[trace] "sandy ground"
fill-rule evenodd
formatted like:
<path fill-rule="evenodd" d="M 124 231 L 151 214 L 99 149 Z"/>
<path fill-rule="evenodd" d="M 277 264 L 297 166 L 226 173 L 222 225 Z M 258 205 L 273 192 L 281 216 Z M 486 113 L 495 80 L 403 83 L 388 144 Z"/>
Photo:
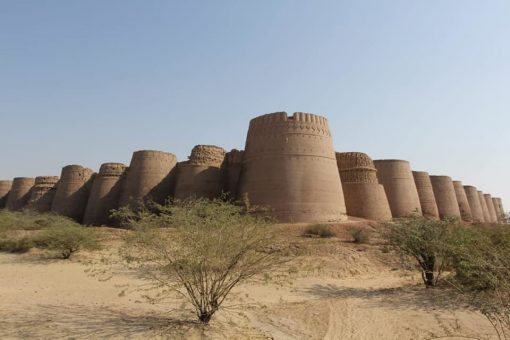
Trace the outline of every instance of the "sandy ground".
<path fill-rule="evenodd" d="M 337 238 L 326 240 L 304 238 L 290 235 L 290 247 L 295 250 L 298 265 L 291 280 L 282 284 L 263 282 L 245 284 L 237 289 L 208 327 L 203 327 L 196 323 L 191 309 L 181 299 L 152 304 L 147 302 L 136 288 L 143 283 L 134 273 L 123 271 L 92 277 L 86 260 L 90 254 L 79 254 L 70 261 L 52 259 L 35 252 L 19 255 L 0 253 L 0 339 L 99 339 L 104 338 L 127 339 L 336 339 L 460 339 L 467 336 L 482 339 L 492 339 L 493 330 L 485 318 L 454 299 L 454 294 L 447 289 L 424 289 L 418 276 L 408 276 L 388 260 L 389 255 L 382 252 L 378 246 L 356 245 Z"/>

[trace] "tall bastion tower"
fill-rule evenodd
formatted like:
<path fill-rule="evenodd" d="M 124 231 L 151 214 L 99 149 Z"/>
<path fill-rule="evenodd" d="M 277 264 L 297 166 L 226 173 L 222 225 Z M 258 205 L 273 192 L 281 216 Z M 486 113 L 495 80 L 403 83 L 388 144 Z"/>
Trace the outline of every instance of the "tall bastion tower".
<path fill-rule="evenodd" d="M 290 116 L 285 112 L 277 112 L 260 116 L 250 121 L 242 165 L 239 193 L 240 197 L 247 196 L 251 205 L 267 207 L 273 216 L 282 222 L 313 222 L 338 221 L 346 219 L 346 208 L 334 149 L 327 119 L 310 113 L 297 112 Z"/>

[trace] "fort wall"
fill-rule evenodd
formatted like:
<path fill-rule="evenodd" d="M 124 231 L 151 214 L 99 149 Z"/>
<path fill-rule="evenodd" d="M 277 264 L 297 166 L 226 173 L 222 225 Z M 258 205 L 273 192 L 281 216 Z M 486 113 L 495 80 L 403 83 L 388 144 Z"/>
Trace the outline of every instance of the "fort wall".
<path fill-rule="evenodd" d="M 431 180 L 428 172 L 418 171 L 413 171 L 413 176 L 417 189 L 421 207 L 423 216 L 428 218 L 437 219 L 439 218 L 439 213 L 433 190 Z"/>
<path fill-rule="evenodd" d="M 56 192 L 56 186 L 59 180 L 59 176 L 39 176 L 35 178 L 35 183 L 31 191 L 30 197 L 28 201 L 28 208 L 41 212 L 46 212 L 51 210 L 52 203 Z"/>
<path fill-rule="evenodd" d="M 472 222 L 473 218 L 470 206 L 463 186 L 461 181 L 453 181 L 454 188 L 462 220 L 468 222 Z"/>
<path fill-rule="evenodd" d="M 22 177 L 17 177 L 13 179 L 11 190 L 8 195 L 6 204 L 6 208 L 10 210 L 20 210 L 26 206 L 30 197 L 32 187 L 34 186 L 35 180 L 34 178 Z"/>
<path fill-rule="evenodd" d="M 455 192 L 454 186 L 451 177 L 447 176 L 430 176 L 431 181 L 440 217 L 440 218 L 455 217 L 461 220 L 461 215 Z"/>

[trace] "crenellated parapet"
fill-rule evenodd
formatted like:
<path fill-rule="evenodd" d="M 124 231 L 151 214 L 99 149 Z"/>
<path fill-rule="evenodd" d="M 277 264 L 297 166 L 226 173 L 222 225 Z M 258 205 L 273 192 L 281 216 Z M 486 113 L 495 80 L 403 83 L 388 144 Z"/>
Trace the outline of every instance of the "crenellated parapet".
<path fill-rule="evenodd" d="M 213 166 L 217 167 L 221 166 L 224 161 L 226 152 L 223 148 L 217 146 L 211 145 L 198 145 L 193 148 L 188 162 L 190 165 Z"/>
<path fill-rule="evenodd" d="M 340 153 L 336 153 L 336 157 L 342 183 L 378 183 L 377 176 L 377 171 L 371 158 L 367 154 L 359 152 L 344 152 Z"/>

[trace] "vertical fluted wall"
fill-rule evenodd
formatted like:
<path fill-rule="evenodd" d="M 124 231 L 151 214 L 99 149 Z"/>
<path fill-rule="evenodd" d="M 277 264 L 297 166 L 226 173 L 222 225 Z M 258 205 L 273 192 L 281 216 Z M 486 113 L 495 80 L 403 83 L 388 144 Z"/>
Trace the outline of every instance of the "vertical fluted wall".
<path fill-rule="evenodd" d="M 10 192 L 12 185 L 12 181 L 6 180 L 0 180 L 0 209 L 5 208 L 7 201 L 9 192 Z"/>
<path fill-rule="evenodd" d="M 490 222 L 492 223 L 496 223 L 498 220 L 498 219 L 493 203 L 492 198 L 490 194 L 484 194 L 484 198 L 487 206 L 490 218 Z"/>
<path fill-rule="evenodd" d="M 490 214 L 488 210 L 488 207 L 486 202 L 482 191 L 477 191 L 480 202 L 481 205 L 485 223 L 489 223 L 491 222 L 491 218 Z"/>
<path fill-rule="evenodd" d="M 377 170 L 377 176 L 379 181 L 384 187 L 393 217 L 406 217 L 413 214 L 422 214 L 421 206 L 418 193 L 411 170 L 409 162 L 404 160 L 375 160 L 374 163 Z"/>
<path fill-rule="evenodd" d="M 12 186 L 7 199 L 6 208 L 10 210 L 20 210 L 26 206 L 30 197 L 32 187 L 33 187 L 35 180 L 34 178 L 22 177 L 17 177 L 13 179 Z"/>
<path fill-rule="evenodd" d="M 225 166 L 226 170 L 225 177 L 225 188 L 226 192 L 230 195 L 230 198 L 234 199 L 238 198 L 237 194 L 242 164 L 244 151 L 235 149 L 233 149 L 229 152 L 225 154 Z"/>
<path fill-rule="evenodd" d="M 123 181 L 125 178 L 124 176 L 127 166 L 121 163 L 103 163 L 100 168 L 99 173 L 95 176 L 87 204 L 83 220 L 83 224 L 96 225 L 111 225 L 111 221 L 110 216 L 111 210 L 118 208 Z"/>
<path fill-rule="evenodd" d="M 163 203 L 167 198 L 173 194 L 175 183 L 175 175 L 174 171 L 177 161 L 176 155 L 169 153 L 160 151 L 148 150 L 141 150 L 133 153 L 130 165 L 126 173 L 126 180 L 121 195 L 119 206 L 130 206 L 134 208 L 143 201 L 152 200 L 159 203 Z"/>
<path fill-rule="evenodd" d="M 191 197 L 202 197 L 211 199 L 219 196 L 223 190 L 225 177 L 223 165 L 225 158 L 225 151 L 223 148 L 211 145 L 198 145 L 193 148 L 188 161 L 179 165 L 177 173 L 177 180 L 175 188 L 175 198 L 180 199 Z"/>
<path fill-rule="evenodd" d="M 296 112 L 292 117 L 283 112 L 278 112 L 251 119 L 244 153 L 239 192 L 240 196 L 247 195 L 252 205 L 270 208 L 273 216 L 283 222 L 314 222 L 342 220 L 346 219 L 346 210 L 343 193 L 330 131 L 327 119 L 313 114 Z"/>
<path fill-rule="evenodd" d="M 455 191 L 451 177 L 447 176 L 430 176 L 431 181 L 440 217 L 440 218 L 455 217 L 460 219 L 461 217 L 460 211 L 456 196 Z"/>
<path fill-rule="evenodd" d="M 60 179 L 57 185 L 57 189 L 53 201 L 51 209 L 54 212 L 71 218 L 79 222 L 82 221 L 93 180 L 94 174 L 93 170 L 77 165 L 69 165 L 62 168 Z"/>
<path fill-rule="evenodd" d="M 461 181 L 453 181 L 454 188 L 462 220 L 468 222 L 472 222 L 473 218 L 470 206 L 463 186 Z"/>
<path fill-rule="evenodd" d="M 464 186 L 464 188 L 469 205 L 471 210 L 473 221 L 481 223 L 485 222 L 482 206 L 479 197 L 477 190 L 477 188 L 473 186 Z"/>
<path fill-rule="evenodd" d="M 421 207 L 423 216 L 429 218 L 439 219 L 439 213 L 433 190 L 429 174 L 428 172 L 418 171 L 413 171 L 412 173 L 416 185 Z"/>
<path fill-rule="evenodd" d="M 28 202 L 28 208 L 41 212 L 46 212 L 51 210 L 52 203 L 56 192 L 56 187 L 59 177 L 57 176 L 39 176 L 35 178 L 35 183 L 33 189 L 32 187 L 30 198 Z"/>
<path fill-rule="evenodd" d="M 376 173 L 377 172 L 371 158 L 364 153 L 356 152 L 346 152 L 342 153 L 336 153 L 336 157 L 343 189 L 347 213 L 347 215 L 352 216 L 381 221 L 391 220 L 392 216 L 388 201 L 383 186 L 379 184 Z"/>

